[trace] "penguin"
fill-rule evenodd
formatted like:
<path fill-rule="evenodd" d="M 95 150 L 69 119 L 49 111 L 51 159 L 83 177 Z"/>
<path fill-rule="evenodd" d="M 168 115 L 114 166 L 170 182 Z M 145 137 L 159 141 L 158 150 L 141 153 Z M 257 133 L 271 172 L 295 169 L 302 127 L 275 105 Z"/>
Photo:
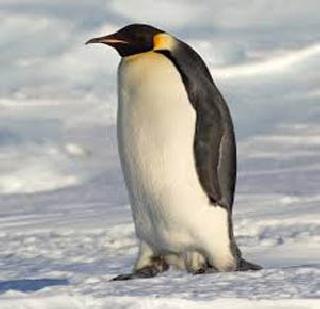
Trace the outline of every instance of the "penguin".
<path fill-rule="evenodd" d="M 236 179 L 236 144 L 233 124 L 229 109 L 224 98 L 216 86 L 208 68 L 198 53 L 188 44 L 164 31 L 146 24 L 132 24 L 122 28 L 113 34 L 91 39 L 85 43 L 102 43 L 113 47 L 121 57 L 118 69 L 118 99 L 117 128 L 119 156 L 126 186 L 128 190 L 136 234 L 139 241 L 138 255 L 132 272 L 118 275 L 114 280 L 125 280 L 141 278 L 151 278 L 173 266 L 195 274 L 247 270 L 260 270 L 261 266 L 245 261 L 236 244 L 232 224 L 232 211 Z"/>

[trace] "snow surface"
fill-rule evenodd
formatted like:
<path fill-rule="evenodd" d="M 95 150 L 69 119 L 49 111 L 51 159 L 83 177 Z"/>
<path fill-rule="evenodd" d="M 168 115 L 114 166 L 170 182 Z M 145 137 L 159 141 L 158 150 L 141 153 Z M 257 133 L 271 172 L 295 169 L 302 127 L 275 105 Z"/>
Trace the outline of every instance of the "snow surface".
<path fill-rule="evenodd" d="M 320 308 L 320 190 L 320 106 L 320 64 L 319 1 L 269 0 L 217 1 L 106 1 L 102 0 L 84 1 L 26 1 L 2 0 L 0 4 L 0 47 L 1 51 L 0 102 L 0 309 L 30 308 L 34 309 L 125 308 Z M 127 195 L 119 167 L 115 129 L 116 96 L 115 92 L 117 55 L 104 47 L 85 47 L 82 43 L 92 36 L 109 33 L 125 24 L 138 21 L 151 23 L 169 30 L 193 45 L 207 62 L 219 87 L 228 101 L 234 118 L 238 143 L 239 169 L 234 219 L 234 225 L 238 243 L 247 259 L 265 266 L 262 271 L 197 275 L 171 270 L 153 279 L 124 282 L 108 282 L 117 274 L 131 270 L 137 251 L 136 242 Z"/>

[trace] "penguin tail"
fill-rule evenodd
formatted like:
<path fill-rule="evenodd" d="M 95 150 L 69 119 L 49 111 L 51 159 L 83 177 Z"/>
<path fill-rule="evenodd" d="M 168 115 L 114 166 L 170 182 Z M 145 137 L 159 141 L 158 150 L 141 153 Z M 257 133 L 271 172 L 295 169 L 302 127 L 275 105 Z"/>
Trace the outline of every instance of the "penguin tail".
<path fill-rule="evenodd" d="M 243 258 L 241 257 L 238 261 L 236 271 L 247 271 L 252 270 L 254 271 L 261 270 L 263 267 L 257 264 L 252 263 L 247 261 Z"/>

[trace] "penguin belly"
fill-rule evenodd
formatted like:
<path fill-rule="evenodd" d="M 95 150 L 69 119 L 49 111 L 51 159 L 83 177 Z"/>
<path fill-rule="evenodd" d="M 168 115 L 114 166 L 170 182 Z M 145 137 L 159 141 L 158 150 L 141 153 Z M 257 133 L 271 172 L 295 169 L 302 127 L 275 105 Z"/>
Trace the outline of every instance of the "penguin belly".
<path fill-rule="evenodd" d="M 118 142 L 120 158 L 125 181 L 128 189 L 137 237 L 146 242 L 157 254 L 182 254 L 186 252 L 195 251 L 211 259 L 216 266 L 233 263 L 233 257 L 230 248 L 228 217 L 226 209 L 210 205 L 207 197 L 200 184 L 196 169 L 193 150 L 196 120 L 196 113 L 188 98 L 182 79 L 178 71 L 171 61 L 163 55 L 152 52 L 127 57 L 122 59 L 118 70 L 119 101 L 117 125 L 118 131 Z"/>

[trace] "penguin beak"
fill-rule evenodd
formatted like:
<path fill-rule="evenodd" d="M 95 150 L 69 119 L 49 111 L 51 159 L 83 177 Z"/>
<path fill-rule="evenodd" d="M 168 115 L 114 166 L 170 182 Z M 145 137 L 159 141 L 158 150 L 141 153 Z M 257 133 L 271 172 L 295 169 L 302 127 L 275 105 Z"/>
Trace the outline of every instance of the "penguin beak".
<path fill-rule="evenodd" d="M 85 44 L 97 43 L 101 43 L 106 44 L 112 46 L 116 46 L 120 44 L 129 44 L 129 42 L 119 37 L 119 36 L 116 32 L 115 34 L 107 35 L 108 36 L 99 37 L 88 40 Z"/>

